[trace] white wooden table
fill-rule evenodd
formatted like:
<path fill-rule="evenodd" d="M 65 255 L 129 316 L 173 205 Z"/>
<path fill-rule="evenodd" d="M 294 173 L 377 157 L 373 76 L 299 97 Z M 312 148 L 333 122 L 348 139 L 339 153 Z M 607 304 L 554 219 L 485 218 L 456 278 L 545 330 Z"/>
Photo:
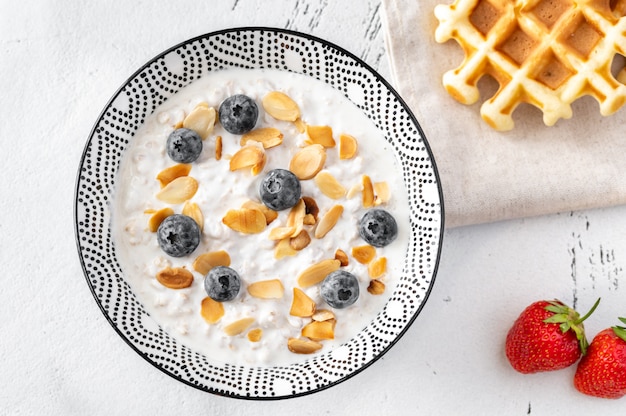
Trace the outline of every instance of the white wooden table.
<path fill-rule="evenodd" d="M 3 180 L 0 196 L 0 257 L 3 275 L 0 291 L 0 415 L 151 415 L 160 414 L 265 415 L 382 414 L 467 415 L 625 414 L 626 399 L 611 401 L 589 398 L 576 392 L 572 385 L 574 367 L 559 372 L 526 376 L 513 372 L 502 353 L 505 334 L 515 317 L 530 301 L 555 297 L 586 311 L 598 296 L 603 298 L 598 311 L 586 322 L 590 337 L 603 328 L 617 323 L 616 316 L 626 316 L 626 207 L 576 212 L 446 230 L 439 272 L 430 299 L 411 329 L 384 357 L 362 373 L 333 388 L 305 397 L 271 403 L 220 398 L 183 385 L 149 365 L 117 336 L 96 305 L 81 272 L 74 240 L 72 208 L 75 177 L 83 146 L 94 121 L 114 91 L 148 59 L 183 40 L 214 30 L 239 26 L 275 26 L 311 33 L 354 52 L 391 81 L 391 73 L 385 53 L 379 1 L 301 0 L 246 0 L 151 2 L 10 1 L 0 0 L 0 130 Z"/>

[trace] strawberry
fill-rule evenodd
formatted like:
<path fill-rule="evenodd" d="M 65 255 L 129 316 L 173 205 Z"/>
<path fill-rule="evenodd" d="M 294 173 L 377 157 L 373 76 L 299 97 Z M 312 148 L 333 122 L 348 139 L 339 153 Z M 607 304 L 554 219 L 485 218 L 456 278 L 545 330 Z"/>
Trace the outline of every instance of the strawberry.
<path fill-rule="evenodd" d="M 505 346 L 506 355 L 513 368 L 520 373 L 532 373 L 562 369 L 574 364 L 586 350 L 588 344 L 584 331 L 583 321 L 593 313 L 600 300 L 599 298 L 590 311 L 582 318 L 575 310 L 557 300 L 553 301 L 538 301 L 528 306 L 519 316 L 507 334 Z"/>
<path fill-rule="evenodd" d="M 626 327 L 616 326 L 602 330 L 596 335 L 589 346 L 588 352 L 579 363 L 574 378 L 574 386 L 582 393 L 592 396 L 616 399 L 626 395 Z M 622 323 L 626 324 L 626 318 L 618 318 Z"/>

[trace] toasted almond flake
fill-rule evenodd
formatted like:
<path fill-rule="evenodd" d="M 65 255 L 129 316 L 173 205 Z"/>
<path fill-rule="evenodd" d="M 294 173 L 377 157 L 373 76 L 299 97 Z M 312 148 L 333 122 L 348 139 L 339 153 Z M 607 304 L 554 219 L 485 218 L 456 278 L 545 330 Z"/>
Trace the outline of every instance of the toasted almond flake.
<path fill-rule="evenodd" d="M 251 317 L 246 317 L 233 322 L 225 326 L 223 329 L 226 334 L 230 336 L 234 336 L 238 335 L 242 333 L 247 329 L 254 323 L 255 319 Z"/>
<path fill-rule="evenodd" d="M 201 308 L 200 313 L 206 322 L 210 324 L 214 324 L 218 322 L 224 315 L 225 311 L 222 303 L 214 300 L 209 297 L 205 297 L 201 303 Z"/>
<path fill-rule="evenodd" d="M 319 210 L 318 206 L 316 202 L 313 198 L 307 196 L 303 196 L 302 199 L 305 205 L 305 212 L 307 215 L 310 214 L 312 215 L 314 219 L 314 223 L 316 222 L 318 218 Z"/>
<path fill-rule="evenodd" d="M 222 221 L 225 225 L 234 230 L 246 234 L 254 234 L 262 232 L 266 227 L 266 217 L 260 210 L 254 209 L 243 208 L 239 209 L 230 209 L 223 218 Z"/>
<path fill-rule="evenodd" d="M 278 212 L 271 209 L 265 205 L 255 201 L 249 200 L 242 204 L 242 208 L 256 209 L 262 212 L 266 219 L 266 224 L 268 225 L 274 221 L 278 216 Z"/>
<path fill-rule="evenodd" d="M 279 91 L 272 91 L 265 95 L 262 101 L 262 105 L 265 111 L 273 117 L 279 120 L 294 122 L 300 118 L 300 110 L 296 102 L 287 95 Z"/>
<path fill-rule="evenodd" d="M 331 173 L 325 170 L 322 170 L 315 176 L 314 181 L 322 193 L 332 199 L 340 199 L 346 195 L 346 190 L 337 180 Z"/>
<path fill-rule="evenodd" d="M 370 280 L 367 290 L 370 294 L 375 295 L 379 295 L 385 292 L 385 284 L 382 282 L 378 280 Z"/>
<path fill-rule="evenodd" d="M 291 247 L 290 242 L 290 238 L 286 238 L 279 241 L 275 248 L 274 255 L 275 259 L 280 259 L 289 256 L 295 256 L 298 252 Z"/>
<path fill-rule="evenodd" d="M 373 185 L 375 195 L 374 204 L 376 206 L 383 204 L 389 201 L 391 196 L 389 187 L 387 182 L 375 182 Z"/>
<path fill-rule="evenodd" d="M 373 185 L 370 177 L 366 175 L 363 175 L 362 178 L 363 191 L 362 192 L 362 204 L 364 208 L 371 208 L 374 204 L 374 194 Z"/>
<path fill-rule="evenodd" d="M 173 208 L 166 207 L 157 211 L 152 214 L 148 221 L 148 227 L 151 232 L 156 232 L 159 226 L 163 220 L 169 216 L 174 214 Z"/>
<path fill-rule="evenodd" d="M 261 145 L 248 144 L 237 151 L 230 160 L 230 170 L 234 171 L 247 168 L 250 168 L 253 175 L 257 175 L 264 168 L 266 161 L 266 157 L 264 149 Z"/>
<path fill-rule="evenodd" d="M 226 251 L 221 250 L 201 254 L 194 260 L 193 265 L 194 270 L 203 275 L 206 275 L 213 267 L 220 266 L 230 266 L 231 262 L 231 259 L 229 255 Z"/>
<path fill-rule="evenodd" d="M 298 286 L 305 288 L 316 284 L 320 282 L 330 273 L 339 269 L 340 265 L 340 261 L 335 259 L 326 259 L 312 265 L 299 274 L 297 280 Z"/>
<path fill-rule="evenodd" d="M 336 259 L 340 261 L 340 265 L 341 267 L 345 267 L 349 265 L 349 260 L 347 255 L 343 250 L 339 249 L 337 249 L 335 253 L 335 259 Z"/>
<path fill-rule="evenodd" d="M 371 262 L 375 258 L 376 254 L 376 248 L 370 245 L 363 245 L 361 246 L 353 247 L 351 253 L 354 258 L 361 264 L 367 264 Z"/>
<path fill-rule="evenodd" d="M 191 199 L 198 189 L 198 182 L 193 177 L 187 176 L 183 176 L 175 179 L 169 183 L 156 194 L 157 199 L 172 204 L 179 204 Z"/>
<path fill-rule="evenodd" d="M 386 257 L 381 257 L 369 263 L 368 268 L 368 273 L 371 279 L 375 279 L 381 277 L 386 271 L 387 260 Z"/>
<path fill-rule="evenodd" d="M 198 225 L 201 232 L 204 227 L 204 217 L 200 208 L 198 204 L 188 201 L 183 205 L 182 214 L 191 217 Z"/>
<path fill-rule="evenodd" d="M 319 144 L 327 148 L 335 147 L 336 143 L 333 137 L 332 127 L 328 126 L 316 126 L 306 125 L 306 133 L 308 138 L 305 142 L 308 144 Z"/>
<path fill-rule="evenodd" d="M 328 320 L 324 321 L 313 321 L 304 326 L 301 331 L 301 335 L 315 341 L 321 340 L 325 340 L 334 339 L 334 330 L 335 322 L 332 320 Z"/>
<path fill-rule="evenodd" d="M 270 230 L 268 237 L 269 239 L 274 241 L 286 239 L 291 237 L 295 230 L 295 226 L 285 226 L 281 227 L 276 227 Z"/>
<path fill-rule="evenodd" d="M 357 140 L 353 136 L 346 134 L 341 134 L 339 140 L 339 157 L 341 160 L 345 160 L 353 158 L 356 155 L 358 147 Z"/>
<path fill-rule="evenodd" d="M 222 156 L 223 145 L 222 140 L 222 136 L 218 136 L 216 137 L 215 150 L 215 157 L 217 161 L 221 160 Z"/>
<path fill-rule="evenodd" d="M 348 199 L 352 199 L 353 198 L 360 193 L 363 189 L 363 184 L 360 182 L 351 187 L 348 191 L 346 196 Z"/>
<path fill-rule="evenodd" d="M 334 313 L 330 310 L 324 309 L 320 309 L 322 310 L 318 310 L 310 317 L 315 321 L 321 322 L 323 321 L 332 320 L 336 319 Z"/>
<path fill-rule="evenodd" d="M 326 159 L 326 152 L 323 146 L 319 144 L 313 144 L 304 147 L 295 154 L 290 161 L 289 170 L 297 176 L 301 180 L 307 180 L 313 178 L 324 166 Z"/>
<path fill-rule="evenodd" d="M 314 233 L 314 236 L 319 239 L 323 238 L 330 230 L 334 227 L 341 216 L 344 210 L 342 205 L 335 205 L 320 219 Z"/>
<path fill-rule="evenodd" d="M 181 289 L 186 288 L 192 285 L 194 279 L 192 273 L 186 269 L 180 267 L 172 268 L 168 267 L 161 270 L 156 274 L 156 280 L 164 286 L 171 289 Z"/>
<path fill-rule="evenodd" d="M 306 207 L 304 202 L 301 198 L 296 205 L 291 208 L 287 221 L 287 226 L 294 227 L 291 237 L 295 237 L 300 234 L 304 224 L 303 222 L 306 214 Z"/>
<path fill-rule="evenodd" d="M 148 214 L 148 215 L 156 213 L 157 211 L 156 209 L 149 208 L 147 209 L 143 210 L 144 214 Z"/>
<path fill-rule="evenodd" d="M 298 235 L 290 239 L 290 246 L 295 250 L 299 251 L 305 248 L 310 244 L 311 240 L 310 236 L 306 230 L 302 229 Z"/>
<path fill-rule="evenodd" d="M 182 120 L 178 122 L 174 125 L 174 129 L 178 129 L 183 127 L 183 122 Z"/>
<path fill-rule="evenodd" d="M 243 135 L 240 141 L 240 145 L 242 146 L 246 145 L 249 141 L 253 141 L 261 143 L 264 148 L 267 149 L 280 145 L 283 141 L 283 134 L 277 129 L 273 127 L 266 127 L 253 130 Z"/>
<path fill-rule="evenodd" d="M 299 118 L 293 122 L 294 125 L 299 133 L 304 133 L 306 130 L 306 124 L 301 120 L 303 119 Z"/>
<path fill-rule="evenodd" d="M 257 328 L 250 330 L 247 334 L 248 340 L 252 342 L 258 342 L 260 341 L 262 337 L 263 331 L 261 328 Z"/>
<path fill-rule="evenodd" d="M 185 118 L 183 121 L 183 127 L 195 131 L 204 140 L 208 137 L 213 130 L 217 116 L 217 112 L 213 107 L 209 107 L 207 103 L 201 103 L 194 108 Z"/>
<path fill-rule="evenodd" d="M 290 315 L 300 317 L 311 317 L 316 311 L 316 304 L 305 292 L 298 288 L 294 287 L 293 290 L 293 298 L 290 310 Z"/>
<path fill-rule="evenodd" d="M 254 297 L 264 299 L 279 299 L 283 297 L 284 293 L 284 287 L 280 279 L 272 279 L 270 280 L 266 280 L 254 282 L 248 285 L 247 289 L 249 294 Z"/>
<path fill-rule="evenodd" d="M 315 341 L 310 340 L 293 338 L 289 338 L 287 344 L 290 351 L 294 353 L 301 354 L 310 354 L 320 350 L 323 346 L 319 343 Z"/>
<path fill-rule="evenodd" d="M 159 182 L 162 189 L 164 187 L 178 177 L 187 176 L 192 168 L 192 164 L 177 164 L 166 168 L 157 174 L 156 178 Z"/>

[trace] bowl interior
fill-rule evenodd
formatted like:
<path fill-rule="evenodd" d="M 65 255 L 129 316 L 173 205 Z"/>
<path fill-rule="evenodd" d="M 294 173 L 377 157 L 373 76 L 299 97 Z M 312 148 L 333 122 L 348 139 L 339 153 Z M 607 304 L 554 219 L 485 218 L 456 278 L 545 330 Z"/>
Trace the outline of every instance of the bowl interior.
<path fill-rule="evenodd" d="M 189 40 L 155 57 L 134 74 L 115 94 L 98 119 L 87 142 L 78 172 L 75 207 L 76 235 L 79 254 L 87 281 L 99 306 L 113 327 L 126 342 L 145 359 L 167 374 L 196 388 L 220 395 L 242 398 L 271 399 L 297 396 L 327 388 L 354 375 L 372 363 L 391 347 L 408 328 L 424 305 L 434 281 L 440 254 L 443 228 L 443 208 L 440 183 L 431 151 L 418 123 L 398 94 L 375 71 L 347 51 L 315 37 L 282 29 L 262 28 L 241 28 L 212 33 Z M 409 201 L 411 230 L 405 264 L 396 289 L 380 314 L 353 339 L 340 347 L 301 363 L 278 367 L 245 367 L 210 363 L 206 357 L 182 345 L 156 324 L 138 300 L 125 279 L 117 259 L 110 226 L 110 204 L 119 163 L 136 130 L 157 107 L 183 87 L 210 72 L 228 68 L 268 68 L 300 73 L 325 82 L 340 91 L 367 115 L 391 145 L 402 167 Z"/>

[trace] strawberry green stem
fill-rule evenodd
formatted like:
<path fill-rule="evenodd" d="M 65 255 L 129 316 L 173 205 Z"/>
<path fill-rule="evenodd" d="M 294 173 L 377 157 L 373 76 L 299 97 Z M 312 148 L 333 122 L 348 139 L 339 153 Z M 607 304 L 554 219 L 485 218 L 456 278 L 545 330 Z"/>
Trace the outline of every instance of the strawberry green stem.
<path fill-rule="evenodd" d="M 581 318 L 580 318 L 573 323 L 576 324 L 576 325 L 581 323 L 587 319 L 596 309 L 598 306 L 600 302 L 601 298 L 598 298 L 597 300 L 590 310 Z"/>

